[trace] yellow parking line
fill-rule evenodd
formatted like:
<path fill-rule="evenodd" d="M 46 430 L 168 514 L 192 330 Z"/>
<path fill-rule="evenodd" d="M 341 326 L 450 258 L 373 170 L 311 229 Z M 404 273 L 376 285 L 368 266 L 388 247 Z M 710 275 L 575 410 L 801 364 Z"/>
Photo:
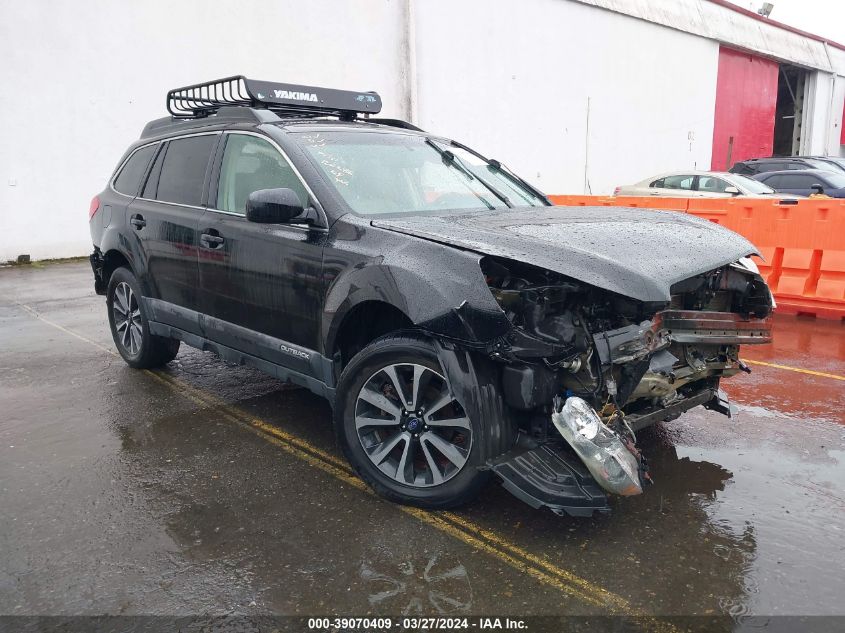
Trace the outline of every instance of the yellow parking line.
<path fill-rule="evenodd" d="M 786 370 L 836 380 L 845 381 L 845 376 L 811 370 L 778 364 L 761 361 L 746 359 L 742 359 L 744 363 Z"/>
<path fill-rule="evenodd" d="M 573 573 L 535 555 L 508 541 L 504 538 L 452 512 L 432 512 L 406 506 L 396 506 L 399 510 L 457 539 L 475 549 L 485 552 L 511 567 L 585 603 L 605 608 L 615 614 L 635 616 L 651 630 L 672 632 L 677 630 L 673 625 L 659 620 L 636 608 L 623 598 Z M 144 370 L 144 373 L 204 408 L 213 408 L 232 422 L 318 469 L 359 490 L 375 497 L 375 493 L 359 478 L 343 460 L 240 409 L 227 403 L 215 396 L 163 371 Z M 44 323 L 116 357 L 116 352 L 45 317 L 29 306 L 18 302 L 19 306 Z"/>
<path fill-rule="evenodd" d="M 184 396 L 202 406 L 215 409 L 234 422 L 249 428 L 278 446 L 350 485 L 375 496 L 369 487 L 357 477 L 347 463 L 308 442 L 302 440 L 234 406 L 167 373 L 147 370 L 148 374 L 178 391 Z M 503 551 L 501 547 L 502 539 L 450 512 L 435 513 L 407 506 L 397 506 L 400 510 L 459 539 L 477 549 L 482 549 L 521 571 L 526 571 L 532 566 L 516 557 L 521 557 L 533 563 L 536 558 L 520 548 L 509 544 L 509 551 Z M 603 589 L 560 568 L 547 563 L 546 570 L 533 568 L 532 575 L 568 594 L 590 604 L 618 609 L 624 613 L 629 613 L 634 609 L 628 603 Z"/>

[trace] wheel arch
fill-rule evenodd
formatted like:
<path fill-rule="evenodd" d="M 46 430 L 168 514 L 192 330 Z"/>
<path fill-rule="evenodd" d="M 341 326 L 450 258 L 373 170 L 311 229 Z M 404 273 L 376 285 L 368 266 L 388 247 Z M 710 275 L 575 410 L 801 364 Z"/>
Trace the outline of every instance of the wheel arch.
<path fill-rule="evenodd" d="M 151 296 L 147 280 L 140 270 L 138 270 L 137 262 L 131 253 L 115 245 L 103 250 L 103 257 L 102 278 L 104 288 L 107 288 L 112 274 L 119 268 L 124 267 L 128 268 L 136 278 L 142 290 L 143 296 Z"/>
<path fill-rule="evenodd" d="M 326 343 L 326 355 L 335 360 L 338 375 L 355 354 L 373 341 L 389 333 L 413 328 L 413 321 L 406 313 L 391 303 L 378 299 L 366 299 L 347 307 L 332 323 Z"/>

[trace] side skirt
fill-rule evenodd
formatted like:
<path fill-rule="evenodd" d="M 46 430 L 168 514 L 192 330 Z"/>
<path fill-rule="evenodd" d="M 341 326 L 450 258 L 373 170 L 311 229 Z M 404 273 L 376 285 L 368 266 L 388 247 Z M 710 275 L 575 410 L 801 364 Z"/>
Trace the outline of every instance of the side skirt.
<path fill-rule="evenodd" d="M 224 360 L 235 364 L 251 366 L 278 379 L 307 388 L 314 394 L 329 400 L 330 404 L 334 406 L 335 389 L 319 379 L 243 352 L 173 326 L 153 321 L 149 321 L 150 332 L 155 335 L 179 340 L 190 346 L 201 350 L 214 352 Z"/>

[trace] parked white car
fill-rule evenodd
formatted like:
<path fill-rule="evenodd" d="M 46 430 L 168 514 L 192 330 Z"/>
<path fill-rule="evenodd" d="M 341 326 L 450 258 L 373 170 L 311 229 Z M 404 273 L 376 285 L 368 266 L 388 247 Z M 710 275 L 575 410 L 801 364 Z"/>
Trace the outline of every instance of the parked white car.
<path fill-rule="evenodd" d="M 644 196 L 690 197 L 719 198 L 737 196 L 762 197 L 802 197 L 791 195 L 784 196 L 765 184 L 742 175 L 726 172 L 686 171 L 666 173 L 646 179 L 633 185 L 616 187 L 613 195 Z"/>

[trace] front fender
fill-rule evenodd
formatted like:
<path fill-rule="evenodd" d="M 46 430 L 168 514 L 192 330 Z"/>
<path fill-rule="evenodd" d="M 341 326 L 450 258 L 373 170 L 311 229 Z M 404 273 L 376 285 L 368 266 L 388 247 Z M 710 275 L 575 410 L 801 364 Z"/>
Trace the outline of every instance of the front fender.
<path fill-rule="evenodd" d="M 364 301 L 377 301 L 389 304 L 403 312 L 417 327 L 446 337 L 473 342 L 486 342 L 510 330 L 510 323 L 489 290 L 479 264 L 481 255 L 413 238 L 403 238 L 382 254 L 362 259 L 352 266 L 344 267 L 329 287 L 323 313 L 323 325 L 327 350 L 332 350 L 341 324 L 350 310 Z"/>

